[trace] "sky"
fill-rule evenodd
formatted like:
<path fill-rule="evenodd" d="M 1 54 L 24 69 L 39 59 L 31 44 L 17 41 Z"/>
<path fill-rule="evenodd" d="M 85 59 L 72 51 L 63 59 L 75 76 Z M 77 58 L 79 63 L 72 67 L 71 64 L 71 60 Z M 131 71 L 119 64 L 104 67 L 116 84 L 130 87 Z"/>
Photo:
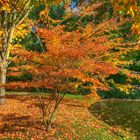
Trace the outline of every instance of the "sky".
<path fill-rule="evenodd" d="M 76 3 L 76 1 L 72 1 L 71 6 L 74 11 L 77 11 L 78 10 L 76 6 L 77 1 Z"/>

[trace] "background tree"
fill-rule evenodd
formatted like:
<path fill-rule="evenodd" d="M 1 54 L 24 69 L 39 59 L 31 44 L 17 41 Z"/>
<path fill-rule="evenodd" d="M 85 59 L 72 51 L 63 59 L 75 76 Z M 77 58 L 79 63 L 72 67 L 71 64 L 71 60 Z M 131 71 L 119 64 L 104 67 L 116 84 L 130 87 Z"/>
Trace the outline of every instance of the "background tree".
<path fill-rule="evenodd" d="M 2 104 L 6 101 L 4 99 L 5 93 L 5 89 L 3 86 L 6 82 L 6 77 L 7 69 L 9 61 L 9 57 L 11 48 L 13 45 L 14 30 L 15 31 L 20 30 L 26 28 L 26 26 L 22 24 L 25 19 L 28 15 L 31 8 L 30 6 L 29 8 L 30 0 L 26 1 L 21 0 L 15 1 L 9 1 L 1 0 L 0 3 L 0 33 L 1 39 L 0 43 L 1 45 L 0 54 L 1 64 L 0 69 L 1 67 L 1 71 L 0 86 L 1 84 L 0 93 L 0 104 Z M 21 31 L 24 32 L 24 30 Z"/>

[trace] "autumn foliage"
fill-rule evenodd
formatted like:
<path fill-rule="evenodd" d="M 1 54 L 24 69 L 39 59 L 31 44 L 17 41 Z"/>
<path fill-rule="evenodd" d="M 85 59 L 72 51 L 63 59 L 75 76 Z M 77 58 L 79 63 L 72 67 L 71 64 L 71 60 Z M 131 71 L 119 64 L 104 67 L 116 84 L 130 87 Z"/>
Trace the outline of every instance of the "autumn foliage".
<path fill-rule="evenodd" d="M 5 96 L 5 88 L 8 90 L 30 91 L 32 90 L 39 93 L 43 90 L 48 92 L 49 96 L 46 98 L 42 98 L 42 95 L 38 95 L 37 106 L 40 110 L 42 119 L 47 131 L 52 127 L 56 112 L 59 106 L 63 101 L 64 98 L 67 93 L 76 94 L 83 94 L 77 90 L 81 88 L 83 85 L 91 91 L 87 94 L 91 97 L 97 97 L 97 91 L 109 91 L 113 86 L 111 88 L 108 78 L 122 72 L 126 74 L 128 78 L 127 81 L 131 83 L 131 79 L 136 77 L 138 80 L 140 77 L 138 73 L 134 73 L 124 67 L 130 62 L 128 62 L 122 58 L 133 50 L 139 50 L 139 45 L 124 41 L 126 37 L 114 36 L 115 33 L 120 31 L 121 26 L 127 22 L 133 22 L 132 18 L 121 16 L 122 17 L 114 16 L 108 18 L 104 18 L 99 22 L 93 22 L 93 16 L 96 16 L 97 12 L 95 11 L 102 12 L 99 10 L 105 2 L 86 2 L 77 6 L 80 10 L 75 11 L 70 9 L 69 2 L 64 1 L 61 8 L 65 12 L 57 19 L 50 17 L 50 5 L 60 3 L 60 0 L 54 0 L 50 2 L 46 2 L 42 0 L 40 2 L 24 1 L 19 1 L 17 2 L 0 0 L 0 5 L 1 7 L 0 12 L 2 16 L 0 19 L 2 24 L 0 24 L 0 36 L 4 39 L 0 42 L 1 72 L 1 80 L 0 89 L 2 90 L 0 99 Z M 22 40 L 25 36 L 30 34 L 34 35 L 38 41 L 42 51 L 32 51 L 31 49 L 27 49 Z M 39 7 L 41 10 L 38 14 L 39 18 L 40 19 L 32 20 L 32 17 L 28 18 L 32 5 L 35 9 Z M 130 85 L 124 85 L 118 84 L 118 89 L 119 88 L 129 94 L 129 90 L 134 87 Z M 129 10 L 127 11 L 133 16 L 134 6 L 128 6 Z M 118 4 L 114 6 L 114 11 L 121 9 Z M 56 14 L 59 15 L 58 9 L 55 9 Z M 131 30 L 137 27 L 136 26 L 132 26 Z M 71 19 L 77 20 L 71 23 Z M 44 8 L 40 8 L 43 4 Z M 6 78 L 9 78 L 7 83 Z M 87 22 L 85 23 L 86 19 L 87 17 Z M 31 39 L 31 42 L 35 44 Z M 125 1 L 123 2 L 127 5 Z M 78 20 L 75 19 L 78 17 Z M 113 5 L 114 1 L 112 1 Z"/>
<path fill-rule="evenodd" d="M 117 20 L 113 19 L 103 23 L 99 26 L 89 24 L 85 27 L 69 32 L 64 30 L 64 26 L 48 27 L 37 29 L 38 34 L 42 41 L 43 47 L 43 53 L 28 51 L 24 49 L 19 46 L 15 49 L 13 49 L 13 56 L 18 56 L 13 60 L 15 64 L 20 63 L 24 61 L 23 65 L 19 65 L 18 67 L 9 67 L 9 75 L 17 76 L 26 73 L 30 74 L 32 78 L 28 81 L 21 81 L 9 83 L 6 84 L 6 87 L 10 89 L 16 89 L 18 88 L 23 89 L 27 88 L 44 89 L 48 89 L 51 93 L 49 101 L 46 105 L 42 99 L 40 99 L 40 109 L 42 110 L 43 120 L 46 126 L 47 131 L 51 128 L 52 120 L 57 109 L 59 105 L 63 99 L 66 93 L 70 92 L 73 93 L 77 93 L 77 87 L 84 83 L 88 83 L 91 93 L 95 94 L 99 90 L 109 90 L 107 83 L 103 79 L 107 78 L 109 75 L 118 73 L 118 69 L 113 62 L 108 62 L 103 59 L 107 54 L 111 55 L 112 43 L 107 36 L 104 35 L 104 32 L 109 30 L 109 26 L 102 28 L 104 26 L 113 23 L 112 28 L 117 28 Z"/>

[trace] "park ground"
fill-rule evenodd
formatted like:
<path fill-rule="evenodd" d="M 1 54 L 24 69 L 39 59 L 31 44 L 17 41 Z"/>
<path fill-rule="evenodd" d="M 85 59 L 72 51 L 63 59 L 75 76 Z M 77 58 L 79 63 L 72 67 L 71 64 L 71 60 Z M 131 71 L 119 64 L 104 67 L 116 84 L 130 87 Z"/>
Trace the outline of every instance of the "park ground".
<path fill-rule="evenodd" d="M 102 106 L 96 105 L 96 112 L 94 109 L 94 106 L 92 106 L 93 102 L 87 98 L 85 98 L 79 95 L 67 95 L 61 104 L 56 115 L 53 125 L 52 129 L 48 132 L 45 131 L 45 127 L 43 126 L 41 117 L 41 113 L 38 107 L 38 95 L 31 95 L 29 94 L 25 95 L 26 93 L 22 95 L 12 94 L 11 93 L 6 96 L 6 104 L 0 106 L 0 140 L 136 140 L 139 138 L 135 134 L 130 131 L 130 128 L 126 128 L 108 123 L 100 119 L 102 115 L 106 111 L 102 109 L 102 114 L 97 111 Z M 47 95 L 43 97 L 47 99 Z"/>

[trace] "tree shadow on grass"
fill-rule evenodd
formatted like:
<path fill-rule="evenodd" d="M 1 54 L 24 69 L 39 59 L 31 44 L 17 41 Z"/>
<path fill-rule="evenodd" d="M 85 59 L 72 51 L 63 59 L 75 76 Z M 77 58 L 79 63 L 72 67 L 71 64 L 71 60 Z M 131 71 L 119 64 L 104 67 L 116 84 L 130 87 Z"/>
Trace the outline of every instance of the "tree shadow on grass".
<path fill-rule="evenodd" d="M 37 97 L 33 95 L 27 95 L 29 96 L 25 95 L 16 95 L 12 94 L 14 95 L 6 95 L 6 99 L 13 99 L 18 100 L 22 102 L 29 100 L 32 98 L 32 99 L 36 99 Z"/>
<path fill-rule="evenodd" d="M 40 121 L 36 121 L 38 120 L 34 121 L 32 120 L 31 116 L 17 116 L 17 114 L 15 113 L 9 113 L 11 114 L 4 115 L 1 120 L 3 123 L 1 127 L 0 126 L 0 131 L 1 135 L 3 133 L 14 133 L 18 131 L 21 132 L 26 132 L 26 130 L 32 128 L 44 130 L 41 126 L 42 126 L 42 122 Z"/>
<path fill-rule="evenodd" d="M 29 101 L 32 99 L 33 100 L 37 100 L 40 98 L 38 97 L 40 96 L 31 94 L 25 95 L 16 95 L 12 94 L 14 95 L 6 95 L 6 99 L 13 99 L 18 100 L 22 102 Z M 44 96 L 43 99 L 47 99 L 49 98 Z"/>

